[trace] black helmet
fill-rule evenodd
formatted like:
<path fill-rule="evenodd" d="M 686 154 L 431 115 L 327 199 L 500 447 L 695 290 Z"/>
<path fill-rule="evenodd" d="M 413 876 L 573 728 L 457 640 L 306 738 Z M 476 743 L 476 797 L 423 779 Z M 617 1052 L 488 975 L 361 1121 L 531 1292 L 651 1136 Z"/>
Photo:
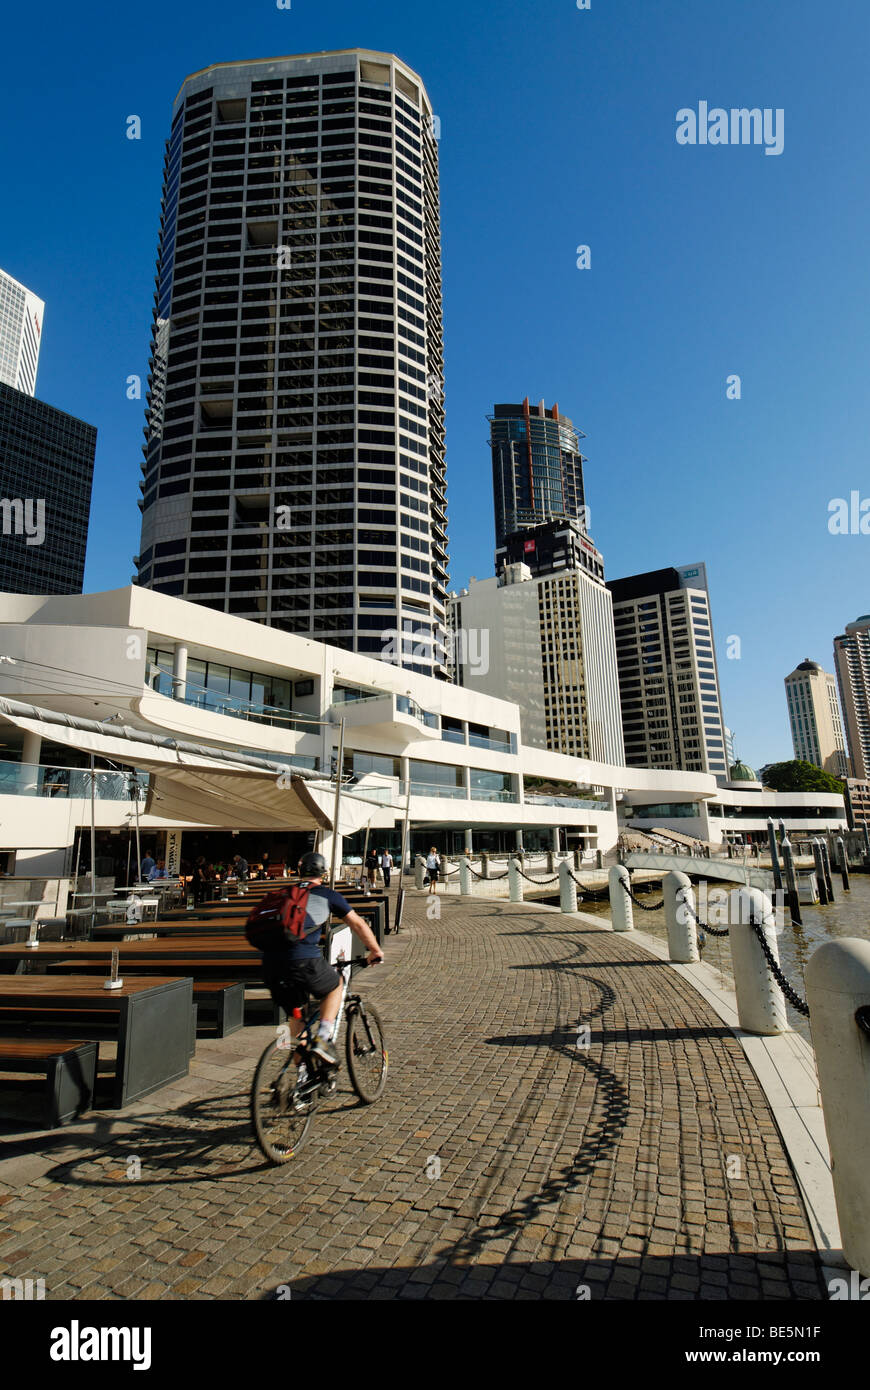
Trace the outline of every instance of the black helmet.
<path fill-rule="evenodd" d="M 325 859 L 320 853 L 310 852 L 304 855 L 299 862 L 299 871 L 303 878 L 321 878 L 327 874 L 327 864 Z"/>

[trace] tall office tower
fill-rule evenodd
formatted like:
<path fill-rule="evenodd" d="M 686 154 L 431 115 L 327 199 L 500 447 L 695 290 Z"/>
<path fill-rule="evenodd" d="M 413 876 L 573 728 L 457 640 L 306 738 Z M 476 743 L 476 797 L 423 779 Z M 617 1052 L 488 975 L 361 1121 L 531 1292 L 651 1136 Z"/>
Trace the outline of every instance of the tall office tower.
<path fill-rule="evenodd" d="M 862 780 L 870 779 L 870 615 L 863 615 L 847 626 L 844 633 L 834 638 L 834 658 L 853 777 Z"/>
<path fill-rule="evenodd" d="M 609 582 L 613 606 L 623 730 L 627 765 L 702 771 L 727 779 L 722 712 L 705 566 L 700 563 L 679 568 L 668 568 Z"/>
<path fill-rule="evenodd" d="M 44 302 L 5 272 L 0 269 L 0 383 L 10 386 L 30 396 L 34 396 L 44 313 Z"/>
<path fill-rule="evenodd" d="M 572 522 L 551 522 L 508 537 L 498 578 L 470 582 L 469 588 L 450 598 L 456 682 L 464 686 L 514 701 L 520 706 L 523 742 L 608 764 L 624 765 L 611 597 L 603 580 L 603 557 Z"/>
<path fill-rule="evenodd" d="M 555 519 L 571 519 L 586 531 L 582 457 L 577 440 L 584 437 L 567 417 L 560 416 L 557 404 L 547 410 L 543 401 L 531 408 L 527 396 L 522 403 L 495 405 L 493 415 L 489 417 L 496 527 L 496 548 L 500 549 L 510 534 L 524 527 Z"/>
<path fill-rule="evenodd" d="M 795 758 L 808 762 L 838 777 L 846 777 L 849 770 L 834 674 L 825 672 L 819 664 L 808 658 L 784 679 Z"/>
<path fill-rule="evenodd" d="M 342 51 L 213 66 L 186 78 L 176 99 L 166 157 L 147 419 L 138 579 L 139 584 L 352 650 L 382 655 L 398 625 L 414 634 L 394 643 L 396 661 L 426 674 L 447 675 L 440 655 L 420 656 L 421 649 L 442 653 L 446 612 L 447 542 L 437 124 L 420 78 L 395 56 L 364 50 Z"/>
<path fill-rule="evenodd" d="M 82 589 L 97 431 L 94 427 L 4 384 L 0 386 L 0 592 L 35 594 L 81 593 Z"/>

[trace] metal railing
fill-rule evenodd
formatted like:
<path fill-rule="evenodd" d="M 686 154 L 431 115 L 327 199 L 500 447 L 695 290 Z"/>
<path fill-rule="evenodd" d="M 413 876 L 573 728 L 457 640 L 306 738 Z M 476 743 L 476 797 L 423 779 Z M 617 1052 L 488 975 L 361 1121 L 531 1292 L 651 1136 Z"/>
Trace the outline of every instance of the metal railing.
<path fill-rule="evenodd" d="M 53 766 L 0 761 L 0 795 L 15 795 L 77 799 L 89 799 L 91 792 L 91 774 L 88 769 L 74 768 L 61 768 Z M 98 769 L 95 775 L 95 797 L 102 800 L 129 801 L 134 799 L 130 794 L 130 775 L 124 772 L 102 771 Z M 138 773 L 139 786 L 138 799 L 143 802 L 147 795 L 148 773 Z"/>

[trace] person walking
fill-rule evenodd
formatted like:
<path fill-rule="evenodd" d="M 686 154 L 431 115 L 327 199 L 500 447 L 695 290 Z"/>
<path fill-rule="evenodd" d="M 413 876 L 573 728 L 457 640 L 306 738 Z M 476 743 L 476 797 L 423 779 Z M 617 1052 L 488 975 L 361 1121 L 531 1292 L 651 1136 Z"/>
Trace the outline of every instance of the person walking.
<path fill-rule="evenodd" d="M 150 853 L 146 853 L 141 862 L 141 881 L 147 881 L 156 862 Z"/>
<path fill-rule="evenodd" d="M 391 878 L 391 871 L 393 867 L 393 858 L 388 850 L 383 850 L 381 860 L 381 870 L 383 877 L 385 889 L 389 889 Z"/>
<path fill-rule="evenodd" d="M 237 854 L 233 856 L 233 866 L 238 880 L 242 883 L 246 883 L 249 876 L 249 868 L 248 863 L 241 855 Z"/>
<path fill-rule="evenodd" d="M 429 895 L 437 894 L 437 879 L 441 869 L 441 861 L 437 849 L 433 845 L 426 859 L 427 880 L 429 885 Z"/>
<path fill-rule="evenodd" d="M 209 888 L 209 875 L 205 857 L 200 855 L 195 861 L 193 872 L 192 888 L 195 905 L 200 906 L 207 900 Z"/>

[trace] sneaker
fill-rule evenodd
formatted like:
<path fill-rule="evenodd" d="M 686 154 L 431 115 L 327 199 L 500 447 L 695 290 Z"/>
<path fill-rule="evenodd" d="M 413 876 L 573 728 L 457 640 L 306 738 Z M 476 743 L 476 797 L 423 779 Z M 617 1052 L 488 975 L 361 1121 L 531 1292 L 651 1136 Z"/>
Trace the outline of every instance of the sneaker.
<path fill-rule="evenodd" d="M 324 1039 L 318 1035 L 311 1043 L 311 1050 L 318 1056 L 330 1065 L 337 1066 L 338 1062 L 334 1047 L 331 1042 Z"/>

